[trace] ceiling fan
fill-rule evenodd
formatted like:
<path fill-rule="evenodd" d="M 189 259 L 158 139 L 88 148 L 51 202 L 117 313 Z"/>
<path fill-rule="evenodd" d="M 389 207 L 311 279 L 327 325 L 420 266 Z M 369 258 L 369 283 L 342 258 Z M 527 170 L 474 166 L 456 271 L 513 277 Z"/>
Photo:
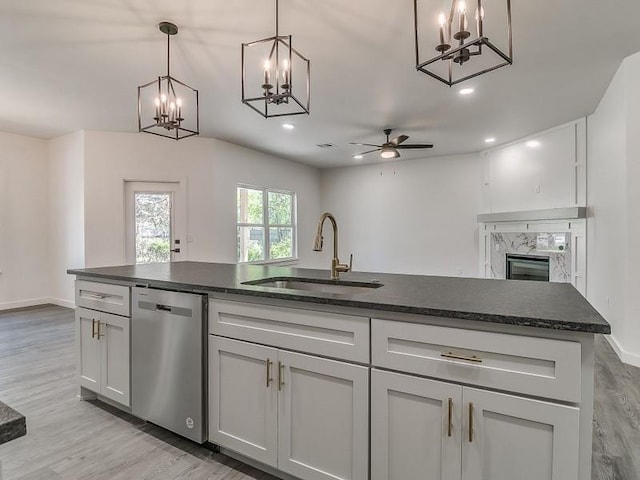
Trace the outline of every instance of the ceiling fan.
<path fill-rule="evenodd" d="M 433 148 L 433 144 L 402 144 L 410 137 L 406 135 L 400 135 L 392 139 L 389 138 L 389 137 L 393 129 L 384 129 L 383 131 L 386 136 L 386 141 L 381 145 L 377 145 L 365 143 L 358 143 L 350 142 L 351 145 L 356 145 L 376 147 L 375 149 L 360 153 L 357 156 L 363 155 L 379 151 L 382 158 L 398 158 L 401 156 L 398 150 L 403 149 L 426 149 Z"/>

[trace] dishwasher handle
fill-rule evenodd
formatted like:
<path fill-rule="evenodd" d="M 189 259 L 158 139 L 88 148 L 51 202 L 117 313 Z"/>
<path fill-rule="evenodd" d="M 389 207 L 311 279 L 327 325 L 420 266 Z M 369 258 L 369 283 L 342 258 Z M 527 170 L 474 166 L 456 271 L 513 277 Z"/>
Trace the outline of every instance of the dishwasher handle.
<path fill-rule="evenodd" d="M 172 307 L 170 306 L 160 304 L 156 304 L 155 309 L 159 311 L 163 311 L 170 312 L 172 311 Z"/>

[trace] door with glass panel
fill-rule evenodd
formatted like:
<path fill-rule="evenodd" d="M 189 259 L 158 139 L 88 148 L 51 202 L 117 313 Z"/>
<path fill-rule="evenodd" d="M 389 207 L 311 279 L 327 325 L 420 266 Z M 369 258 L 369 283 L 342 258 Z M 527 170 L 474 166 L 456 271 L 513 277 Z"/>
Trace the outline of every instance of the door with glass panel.
<path fill-rule="evenodd" d="M 186 215 L 183 209 L 183 194 L 180 182 L 125 182 L 126 260 L 129 264 L 164 263 L 185 258 L 185 247 L 184 242 L 186 228 L 185 219 Z"/>

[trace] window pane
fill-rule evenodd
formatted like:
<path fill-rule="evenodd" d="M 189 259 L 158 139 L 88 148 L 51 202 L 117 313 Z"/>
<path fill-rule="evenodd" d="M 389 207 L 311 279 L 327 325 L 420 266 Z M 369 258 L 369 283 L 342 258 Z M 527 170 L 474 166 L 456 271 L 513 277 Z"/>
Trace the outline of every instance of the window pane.
<path fill-rule="evenodd" d="M 274 228 L 269 228 L 270 252 L 270 259 L 276 259 L 289 258 L 293 257 L 292 229 L 291 227 L 279 228 Z"/>
<path fill-rule="evenodd" d="M 240 227 L 239 225 L 237 232 L 238 237 L 237 242 L 237 258 L 239 262 L 251 262 L 265 259 L 265 244 L 264 227 Z"/>
<path fill-rule="evenodd" d="M 263 223 L 263 191 L 259 190 L 238 187 L 237 192 L 237 213 L 238 223 Z"/>
<path fill-rule="evenodd" d="M 135 240 L 136 264 L 160 262 L 170 262 L 171 213 L 171 193 L 135 193 Z"/>
<path fill-rule="evenodd" d="M 269 224 L 276 225 L 292 225 L 292 220 L 291 216 L 292 208 L 292 195 L 284 193 L 272 192 L 268 193 Z"/>

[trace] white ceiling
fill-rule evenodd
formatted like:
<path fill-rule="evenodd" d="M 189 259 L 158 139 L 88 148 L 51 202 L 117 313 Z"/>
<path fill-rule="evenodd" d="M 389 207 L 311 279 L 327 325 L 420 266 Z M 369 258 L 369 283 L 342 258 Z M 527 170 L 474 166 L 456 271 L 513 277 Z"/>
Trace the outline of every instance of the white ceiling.
<path fill-rule="evenodd" d="M 181 31 L 172 44 L 172 75 L 200 90 L 201 135 L 218 138 L 319 167 L 357 164 L 351 156 L 362 149 L 347 142 L 380 143 L 384 126 L 412 137 L 407 143 L 433 142 L 436 146 L 432 151 L 402 151 L 402 159 L 478 151 L 486 147 L 482 139 L 494 135 L 501 144 L 592 113 L 622 58 L 640 50 L 637 21 L 640 16 L 639 0 L 604 1 L 600 0 L 512 0 L 514 64 L 461 84 L 477 89 L 473 95 L 461 98 L 456 87 L 450 88 L 414 70 L 413 7 L 412 0 L 280 0 L 280 34 L 293 34 L 294 45 L 311 61 L 311 115 L 290 117 L 295 131 L 282 130 L 283 119 L 264 119 L 240 102 L 240 44 L 273 35 L 273 0 L 4 0 L 0 5 L 0 130 L 48 138 L 80 129 L 137 132 L 136 87 L 165 72 L 165 38 L 157 29 L 158 22 L 166 20 L 176 23 Z M 445 0 L 421 0 L 422 9 L 439 11 Z M 359 163 L 382 161 L 374 153 Z M 316 147 L 324 142 L 336 145 L 329 150 Z"/>

